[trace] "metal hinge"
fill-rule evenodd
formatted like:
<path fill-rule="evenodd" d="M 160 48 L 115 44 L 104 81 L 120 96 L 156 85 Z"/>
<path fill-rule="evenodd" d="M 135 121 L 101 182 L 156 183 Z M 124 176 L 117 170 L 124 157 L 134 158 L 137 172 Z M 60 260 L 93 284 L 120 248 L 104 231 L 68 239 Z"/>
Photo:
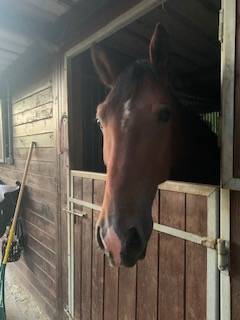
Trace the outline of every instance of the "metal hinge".
<path fill-rule="evenodd" d="M 221 271 L 228 271 L 229 269 L 229 249 L 228 242 L 225 240 L 221 239 L 217 239 L 216 250 L 217 250 L 218 258 L 218 269 Z"/>
<path fill-rule="evenodd" d="M 219 24 L 218 37 L 221 44 L 223 43 L 224 29 L 223 30 L 224 22 L 224 13 L 223 9 L 220 9 L 219 14 Z"/>
<path fill-rule="evenodd" d="M 64 311 L 69 318 L 70 320 L 74 320 L 74 318 L 71 314 L 69 310 L 69 306 L 67 304 L 64 308 Z"/>
<path fill-rule="evenodd" d="M 218 269 L 221 271 L 228 271 L 229 269 L 229 249 L 228 242 L 222 239 L 211 239 L 205 238 L 207 239 L 203 239 L 201 245 L 211 249 L 215 249 L 217 251 L 218 259 Z"/>

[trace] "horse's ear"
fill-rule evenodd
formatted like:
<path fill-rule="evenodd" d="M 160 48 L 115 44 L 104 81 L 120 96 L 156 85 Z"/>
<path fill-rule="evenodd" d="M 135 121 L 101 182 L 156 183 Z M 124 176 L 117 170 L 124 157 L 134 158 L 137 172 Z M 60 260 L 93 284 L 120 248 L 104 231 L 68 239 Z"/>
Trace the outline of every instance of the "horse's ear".
<path fill-rule="evenodd" d="M 156 67 L 157 69 L 161 69 L 166 67 L 168 62 L 169 52 L 169 42 L 167 33 L 163 26 L 159 23 L 155 26 L 155 29 L 152 37 L 150 42 L 149 51 L 149 57 L 150 63 Z"/>
<path fill-rule="evenodd" d="M 110 56 L 109 57 L 105 49 L 100 46 L 96 44 L 94 44 L 91 48 L 91 57 L 97 73 L 100 79 L 105 86 L 112 88 L 114 85 L 116 81 L 119 71 L 117 67 L 114 63 Z"/>

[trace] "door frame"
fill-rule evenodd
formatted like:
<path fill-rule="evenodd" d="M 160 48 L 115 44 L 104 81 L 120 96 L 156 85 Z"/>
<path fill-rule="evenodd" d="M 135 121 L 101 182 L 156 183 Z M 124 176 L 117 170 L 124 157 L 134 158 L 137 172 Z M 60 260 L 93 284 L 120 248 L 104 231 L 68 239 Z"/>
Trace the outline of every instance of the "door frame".
<path fill-rule="evenodd" d="M 234 190 L 240 190 L 240 178 L 235 178 L 233 174 L 234 152 L 234 115 L 235 93 L 235 55 L 236 45 L 235 40 L 236 32 L 236 0 L 222 0 L 222 6 L 219 17 L 219 39 L 221 43 L 221 102 L 222 104 L 221 108 L 222 113 L 221 120 L 222 133 L 221 140 L 222 138 L 221 147 L 221 184 L 223 188 Z"/>
<path fill-rule="evenodd" d="M 222 0 L 222 7 L 225 13 L 222 17 L 223 24 L 220 33 L 220 39 L 225 39 L 222 43 L 221 60 L 221 79 L 222 111 L 222 152 L 221 156 L 222 164 L 222 185 L 226 188 L 240 190 L 240 179 L 233 178 L 233 135 L 234 113 L 234 83 L 235 43 L 233 40 L 235 34 L 236 0 Z M 66 117 L 68 114 L 68 107 L 71 102 L 70 90 L 71 60 L 79 54 L 90 48 L 93 43 L 101 41 L 108 37 L 135 20 L 146 14 L 156 7 L 167 1 L 165 0 L 143 0 L 136 5 L 122 14 L 70 49 L 64 54 L 63 73 L 63 100 Z M 74 274 L 74 257 L 70 253 L 74 246 L 74 240 L 71 235 L 73 230 L 74 220 L 73 214 L 68 214 L 67 223 L 67 228 L 69 232 L 68 243 L 68 296 L 69 300 L 68 305 L 65 310 L 70 320 L 74 318 L 74 279 L 72 275 Z M 221 320 L 230 320 L 231 307 L 230 294 L 230 279 L 228 271 L 222 271 L 220 277 L 220 298 L 221 304 L 220 306 Z M 221 190 L 220 213 L 220 229 L 221 235 L 229 245 L 230 231 L 229 190 Z M 67 194 L 71 189 L 71 178 L 68 155 L 67 154 L 65 164 L 66 168 L 67 188 Z M 72 211 L 72 202 L 67 202 L 67 210 Z M 228 32 L 234 32 L 231 36 L 227 37 Z M 66 137 L 66 143 L 68 146 L 68 137 Z"/>

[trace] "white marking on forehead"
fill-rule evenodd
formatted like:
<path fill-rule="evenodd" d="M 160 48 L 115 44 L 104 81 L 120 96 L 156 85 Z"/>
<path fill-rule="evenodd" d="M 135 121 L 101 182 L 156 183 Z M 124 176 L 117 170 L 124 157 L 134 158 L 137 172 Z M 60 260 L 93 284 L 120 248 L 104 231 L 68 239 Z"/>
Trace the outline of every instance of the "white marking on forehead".
<path fill-rule="evenodd" d="M 131 112 L 130 108 L 130 104 L 131 100 L 129 99 L 124 103 L 122 116 L 121 123 L 121 127 L 122 129 L 126 129 L 126 125 L 129 119 Z"/>

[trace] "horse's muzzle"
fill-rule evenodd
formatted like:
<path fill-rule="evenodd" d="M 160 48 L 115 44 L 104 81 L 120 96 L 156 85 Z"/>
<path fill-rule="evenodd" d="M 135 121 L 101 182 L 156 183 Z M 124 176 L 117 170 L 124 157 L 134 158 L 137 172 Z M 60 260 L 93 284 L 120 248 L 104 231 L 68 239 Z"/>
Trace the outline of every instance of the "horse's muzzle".
<path fill-rule="evenodd" d="M 130 228 L 119 237 L 117 233 L 112 226 L 104 230 L 104 228 L 98 223 L 96 230 L 96 239 L 99 246 L 105 253 L 109 258 L 110 265 L 118 267 L 121 265 L 123 265 L 127 267 L 131 267 L 135 265 L 137 261 L 144 258 L 146 253 L 147 241 L 136 228 L 132 227 Z"/>

